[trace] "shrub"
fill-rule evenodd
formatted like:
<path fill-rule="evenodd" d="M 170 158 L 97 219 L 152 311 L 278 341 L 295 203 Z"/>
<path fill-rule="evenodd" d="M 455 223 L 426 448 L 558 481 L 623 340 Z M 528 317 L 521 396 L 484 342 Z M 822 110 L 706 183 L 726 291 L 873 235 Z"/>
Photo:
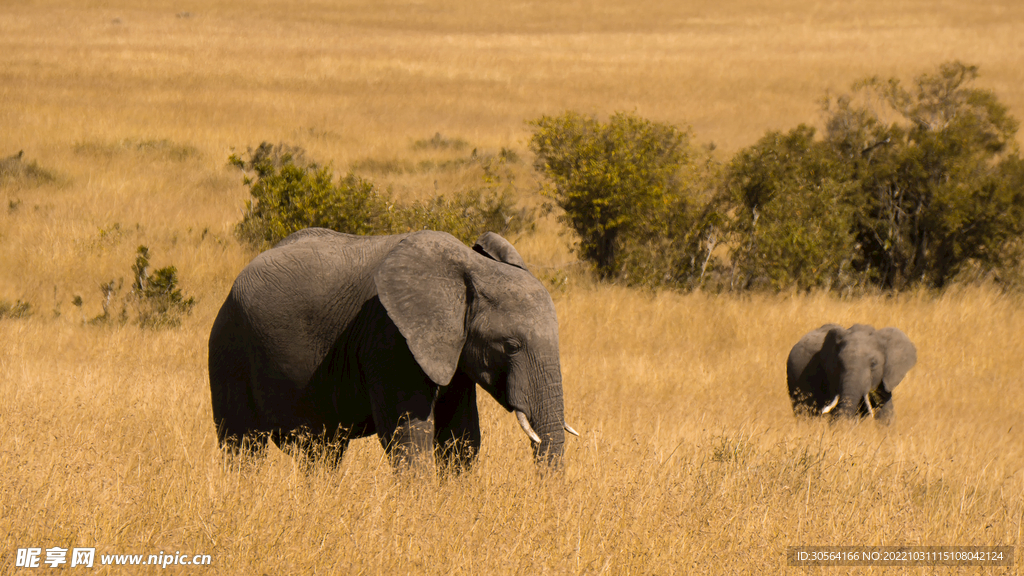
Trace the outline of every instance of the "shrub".
<path fill-rule="evenodd" d="M 599 276 L 606 279 L 618 278 L 633 284 L 655 284 L 692 279 L 698 257 L 713 234 L 709 234 L 717 217 L 707 211 L 707 198 L 694 192 L 700 188 L 694 161 L 696 154 L 690 145 L 690 134 L 667 124 L 652 122 L 632 114 L 616 113 L 605 124 L 594 118 L 570 111 L 556 117 L 544 116 L 528 123 L 535 129 L 529 146 L 536 155 L 535 168 L 550 180 L 550 194 L 565 214 L 560 218 L 579 236 L 578 252 L 581 258 L 593 264 Z M 708 260 L 703 258 L 702 273 Z"/>
<path fill-rule="evenodd" d="M 917 283 L 940 289 L 959 275 L 1003 272 L 1016 265 L 1022 253 L 1021 235 L 1024 231 L 1024 174 L 1014 141 L 1017 123 L 991 92 L 970 87 L 978 68 L 958 62 L 942 64 L 936 73 L 920 75 L 909 90 L 897 80 L 865 79 L 854 84 L 851 93 L 825 99 L 825 138 L 816 141 L 814 129 L 801 125 L 785 134 L 771 131 L 753 146 L 739 152 L 729 165 L 725 186 L 731 219 L 730 256 L 739 286 L 797 287 L 872 285 L 899 290 Z"/>
<path fill-rule="evenodd" d="M 172 265 L 157 270 L 149 274 L 149 254 L 147 246 L 138 246 L 136 261 L 132 266 L 133 276 L 132 296 L 137 312 L 137 321 L 140 326 L 149 328 L 178 326 L 183 316 L 190 314 L 196 302 L 193 297 L 185 298 L 178 287 L 177 269 Z"/>
<path fill-rule="evenodd" d="M 26 318 L 32 315 L 31 304 L 20 299 L 13 303 L 6 300 L 0 300 L 0 319 L 10 318 L 11 319 L 17 319 Z"/>
<path fill-rule="evenodd" d="M 471 158 L 482 170 L 482 186 L 470 188 L 447 197 L 438 196 L 425 202 L 395 207 L 396 230 L 401 232 L 425 229 L 445 231 L 471 245 L 484 232 L 491 231 L 504 235 L 533 230 L 534 222 L 534 212 L 524 207 L 517 206 L 514 174 L 509 166 L 519 161 L 515 153 L 503 148 L 496 157 L 477 155 L 475 150 Z"/>
<path fill-rule="evenodd" d="M 517 208 L 511 195 L 504 191 L 475 189 L 456 194 L 452 197 L 437 196 L 425 202 L 398 207 L 395 211 L 393 233 L 401 233 L 428 229 L 448 232 L 465 243 L 470 245 L 482 234 L 487 231 L 493 231 L 503 235 L 518 232 L 524 229 L 524 222 L 532 221 L 526 208 Z"/>
<path fill-rule="evenodd" d="M 256 249 L 268 248 L 292 233 L 308 227 L 321 227 L 352 234 L 392 234 L 428 229 L 448 232 L 469 244 L 486 231 L 513 233 L 526 229 L 532 222 L 532 212 L 516 206 L 512 173 L 505 168 L 506 155 L 500 155 L 495 159 L 476 158 L 483 170 L 483 186 L 457 193 L 449 197 L 439 196 L 422 203 L 400 204 L 366 180 L 351 173 L 335 181 L 331 167 L 305 161 L 300 149 L 281 145 L 274 147 L 264 143 L 254 151 L 250 149 L 248 161 L 233 155 L 228 162 L 254 174 L 244 178 L 253 199 L 247 202 L 243 220 L 235 229 L 239 238 Z"/>
<path fill-rule="evenodd" d="M 129 319 L 128 307 L 135 311 L 135 323 L 144 328 L 167 328 L 179 326 L 183 317 L 189 315 L 195 304 L 194 297 L 184 297 L 178 285 L 177 269 L 172 265 L 157 270 L 150 275 L 149 249 L 145 246 L 139 246 L 136 253 L 136 259 L 132 267 L 132 288 L 126 298 L 120 298 L 121 308 L 116 318 L 112 314 L 116 297 L 123 287 L 123 280 L 105 282 L 99 286 L 102 296 L 102 314 L 91 319 L 88 323 L 94 325 L 105 325 L 115 321 L 119 324 L 126 324 Z M 81 296 L 75 295 L 71 303 L 81 310 L 83 303 Z"/>
<path fill-rule="evenodd" d="M 426 139 L 416 140 L 412 146 L 414 150 L 449 150 L 460 151 L 468 147 L 468 142 L 459 138 L 450 138 L 444 136 L 438 132 L 431 139 Z"/>
<path fill-rule="evenodd" d="M 75 143 L 73 151 L 77 154 L 109 158 L 129 153 L 143 154 L 176 162 L 183 162 L 197 158 L 201 155 L 200 151 L 194 146 L 190 144 L 180 144 L 167 139 L 125 139 L 111 142 L 99 141 L 80 141 Z"/>
<path fill-rule="evenodd" d="M 321 227 L 352 234 L 384 233 L 392 228 L 391 204 L 388 198 L 377 190 L 371 183 L 350 173 L 336 182 L 330 167 L 305 162 L 301 149 L 280 145 L 276 148 L 264 142 L 254 151 L 250 151 L 250 160 L 246 161 L 234 155 L 228 161 L 234 165 L 255 172 L 255 176 L 246 176 L 244 181 L 249 187 L 252 200 L 247 201 L 243 219 L 236 229 L 236 234 L 245 242 L 258 249 L 264 249 L 275 244 L 292 233 L 308 227 Z"/>
<path fill-rule="evenodd" d="M 724 193 L 732 215 L 729 230 L 731 234 L 732 286 L 746 288 L 829 287 L 849 282 L 842 276 L 852 257 L 851 208 L 848 203 L 851 186 L 847 167 L 837 159 L 825 143 L 814 141 L 815 129 L 802 124 L 786 134 L 770 131 L 754 145 L 737 153 L 726 170 Z"/>
<path fill-rule="evenodd" d="M 18 153 L 8 157 L 0 159 L 0 185 L 12 185 L 35 186 L 57 182 L 57 175 L 50 170 L 40 167 L 36 161 L 24 162 L 24 151 L 19 151 Z M 11 212 L 17 209 L 17 205 L 20 201 L 8 205 Z"/>

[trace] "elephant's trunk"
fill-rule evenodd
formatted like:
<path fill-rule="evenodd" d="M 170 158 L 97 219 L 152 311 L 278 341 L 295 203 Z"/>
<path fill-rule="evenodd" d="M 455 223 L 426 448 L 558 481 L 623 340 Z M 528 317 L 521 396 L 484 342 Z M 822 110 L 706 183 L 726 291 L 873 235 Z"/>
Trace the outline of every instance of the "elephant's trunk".
<path fill-rule="evenodd" d="M 550 363 L 551 368 L 533 373 L 542 375 L 540 382 L 528 381 L 524 387 L 517 386 L 520 382 L 513 381 L 510 395 L 518 400 L 514 404 L 528 406 L 527 410 L 516 408 L 515 413 L 520 426 L 532 442 L 535 460 L 538 464 L 556 466 L 560 464 L 564 446 L 566 430 L 572 428 L 567 426 L 564 419 L 561 378 L 557 363 Z"/>
<path fill-rule="evenodd" d="M 538 464 L 556 467 L 560 464 L 564 448 L 565 432 L 564 421 L 554 425 L 541 425 L 537 433 L 541 441 L 538 443 L 533 444 L 534 458 Z"/>
<path fill-rule="evenodd" d="M 871 371 L 869 367 L 853 367 L 848 364 L 841 380 L 840 403 L 832 413 L 848 417 L 854 417 L 858 415 L 862 407 L 867 394 L 871 388 Z"/>

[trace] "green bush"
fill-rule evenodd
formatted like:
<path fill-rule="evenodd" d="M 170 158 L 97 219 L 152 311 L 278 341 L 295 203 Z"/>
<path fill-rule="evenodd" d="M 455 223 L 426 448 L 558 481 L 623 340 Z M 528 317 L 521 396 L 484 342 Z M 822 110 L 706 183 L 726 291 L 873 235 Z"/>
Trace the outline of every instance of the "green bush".
<path fill-rule="evenodd" d="M 1020 260 L 1020 236 L 1024 231 L 1024 191 L 1020 186 L 1020 162 L 1015 137 L 1018 124 L 992 92 L 971 87 L 978 74 L 978 67 L 956 62 L 942 64 L 935 73 L 918 76 L 909 90 L 895 78 L 884 81 L 873 78 L 854 84 L 853 93 L 829 100 L 826 141 L 851 167 L 856 190 L 851 200 L 857 211 L 854 230 L 860 248 L 853 266 L 871 282 L 887 288 L 901 289 L 917 282 L 939 288 L 967 269 L 1000 270 Z M 888 124 L 881 119 L 894 116 L 896 120 Z"/>
<path fill-rule="evenodd" d="M 266 249 L 296 231 L 309 227 L 320 227 L 357 235 L 402 233 L 425 229 L 449 232 L 464 242 L 471 243 L 484 232 L 515 233 L 532 226 L 532 212 L 516 206 L 511 172 L 505 169 L 505 156 L 489 159 L 478 159 L 483 171 L 483 185 L 447 197 L 439 196 L 422 203 L 401 204 L 363 178 L 350 174 L 336 180 L 330 167 L 306 161 L 301 149 L 284 145 L 272 146 L 264 142 L 255 151 L 249 150 L 249 161 L 233 155 L 228 162 L 252 174 L 244 179 L 252 197 L 247 203 L 243 219 L 235 229 L 239 238 L 256 249 Z"/>
<path fill-rule="evenodd" d="M 665 285 L 685 289 L 708 288 L 717 291 L 723 287 L 723 266 L 716 249 L 721 245 L 727 221 L 717 190 L 721 177 L 721 166 L 713 157 L 713 146 L 702 151 L 691 150 L 693 160 L 683 165 L 676 177 L 678 188 L 669 196 L 667 206 L 663 213 L 664 223 L 658 226 L 646 226 L 625 238 L 621 248 L 621 270 L 619 278 L 629 284 L 653 287 Z"/>
<path fill-rule="evenodd" d="M 132 266 L 133 278 L 132 295 L 137 314 L 137 321 L 140 326 L 150 328 L 179 326 L 182 317 L 190 314 L 195 304 L 194 297 L 185 298 L 178 287 L 177 269 L 172 265 L 157 270 L 149 274 L 149 252 L 147 246 L 138 246 L 136 261 Z"/>
<path fill-rule="evenodd" d="M 247 201 L 243 221 L 235 228 L 239 238 L 258 249 L 269 247 L 296 231 L 309 227 L 322 227 L 353 234 L 370 234 L 392 229 L 392 217 L 390 201 L 369 182 L 350 174 L 335 182 L 330 167 L 305 162 L 301 149 L 280 145 L 275 147 L 263 142 L 255 151 L 250 151 L 248 162 L 233 154 L 229 159 L 229 163 L 256 174 L 243 179 L 250 190 L 251 200 Z"/>
<path fill-rule="evenodd" d="M 533 227 L 533 216 L 529 210 L 516 206 L 514 198 L 508 191 L 488 189 L 474 189 L 456 194 L 451 198 L 439 196 L 425 202 L 401 206 L 396 209 L 392 233 L 401 233 L 428 229 L 448 232 L 465 243 L 470 245 L 486 231 L 491 231 L 504 235 L 516 233 Z"/>
<path fill-rule="evenodd" d="M 536 156 L 535 168 L 550 180 L 552 189 L 549 193 L 564 212 L 562 219 L 579 237 L 578 251 L 581 258 L 593 264 L 599 276 L 606 279 L 623 279 L 630 283 L 659 283 L 679 277 L 679 262 L 697 261 L 693 240 L 705 235 L 693 232 L 704 209 L 683 175 L 693 163 L 696 155 L 690 145 L 690 134 L 667 124 L 652 122 L 632 114 L 616 113 L 605 124 L 594 118 L 570 111 L 556 117 L 544 116 L 529 123 L 535 129 L 529 145 Z"/>
<path fill-rule="evenodd" d="M 814 140 L 815 129 L 802 124 L 788 133 L 769 132 L 754 145 L 737 153 L 727 167 L 724 186 L 725 200 L 730 207 L 730 258 L 732 262 L 731 286 L 741 288 L 830 287 L 848 283 L 843 272 L 848 272 L 853 244 L 851 208 L 848 203 L 851 187 L 848 167 L 836 158 L 827 144 Z"/>
<path fill-rule="evenodd" d="M 971 87 L 978 68 L 958 62 L 942 64 L 935 73 L 918 76 L 909 90 L 897 79 L 871 78 L 854 83 L 851 93 L 825 99 L 825 138 L 816 140 L 814 129 L 802 125 L 785 134 L 771 131 L 756 144 L 738 153 L 730 163 L 724 188 L 731 220 L 729 245 L 735 284 L 741 287 L 840 287 L 870 285 L 899 290 L 918 284 L 940 288 L 962 275 L 1009 274 L 1022 256 L 1021 235 L 1024 231 L 1024 167 L 1015 144 L 1017 124 L 993 93 Z"/>
<path fill-rule="evenodd" d="M 104 283 L 99 286 L 102 297 L 102 314 L 87 321 L 82 310 L 84 302 L 80 295 L 75 295 L 71 303 L 82 313 L 82 322 L 97 326 L 114 323 L 122 325 L 129 321 L 129 307 L 134 311 L 136 324 L 144 328 L 169 328 L 179 326 L 183 318 L 190 314 L 196 302 L 194 297 L 185 297 L 178 286 L 177 268 L 172 265 L 157 270 L 150 274 L 149 249 L 145 246 L 139 246 L 136 252 L 136 259 L 131 268 L 133 280 L 131 290 L 126 297 L 118 297 L 124 284 L 123 278 Z M 120 310 L 115 317 L 113 312 L 116 303 L 120 303 Z"/>

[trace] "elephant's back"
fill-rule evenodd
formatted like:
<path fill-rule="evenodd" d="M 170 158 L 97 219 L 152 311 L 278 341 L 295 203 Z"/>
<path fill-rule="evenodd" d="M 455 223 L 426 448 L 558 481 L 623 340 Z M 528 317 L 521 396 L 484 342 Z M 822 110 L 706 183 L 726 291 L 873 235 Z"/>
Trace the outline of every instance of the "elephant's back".
<path fill-rule="evenodd" d="M 331 243 L 336 245 L 357 244 L 364 241 L 368 238 L 379 238 L 381 237 L 361 236 L 344 233 L 324 228 L 313 227 L 296 231 L 280 241 L 270 249 L 277 249 L 292 244 L 307 242 L 322 242 Z"/>
<path fill-rule="evenodd" d="M 303 286 L 302 298 L 313 299 L 318 292 L 331 293 L 356 283 L 364 277 L 371 275 L 387 255 L 407 235 L 373 236 L 357 236 L 320 228 L 309 228 L 297 232 L 287 237 L 272 248 L 258 255 L 241 271 L 234 284 L 232 290 L 238 294 L 251 294 L 255 291 L 280 291 L 284 297 L 286 293 L 295 293 L 299 286 Z"/>
<path fill-rule="evenodd" d="M 300 380 L 312 372 L 338 337 L 351 323 L 365 303 L 377 296 L 373 277 L 375 270 L 404 236 L 355 236 L 324 230 L 306 230 L 290 236 L 273 248 L 258 255 L 237 277 L 229 296 L 254 342 L 254 347 L 266 351 L 276 358 L 290 358 L 289 366 L 279 366 L 279 371 L 288 374 L 289 379 Z"/>

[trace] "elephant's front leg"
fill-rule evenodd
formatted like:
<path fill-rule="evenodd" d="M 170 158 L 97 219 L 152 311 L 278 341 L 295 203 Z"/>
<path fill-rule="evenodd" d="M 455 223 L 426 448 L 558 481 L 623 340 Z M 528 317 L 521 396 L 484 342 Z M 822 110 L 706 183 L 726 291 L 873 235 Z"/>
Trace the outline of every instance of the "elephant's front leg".
<path fill-rule="evenodd" d="M 434 432 L 434 407 L 438 387 L 426 379 L 413 379 L 405 378 L 386 381 L 387 385 L 377 386 L 372 402 L 373 417 L 379 438 L 393 465 L 397 468 L 406 468 L 414 464 L 423 464 L 433 466 Z"/>
<path fill-rule="evenodd" d="M 434 410 L 435 420 L 435 436 L 437 451 L 442 469 L 457 472 L 468 470 L 480 449 L 481 439 L 478 410 L 476 400 L 476 383 L 461 372 L 457 372 L 450 385 L 440 388 Z"/>
<path fill-rule="evenodd" d="M 357 353 L 359 360 L 359 374 L 367 396 L 370 400 L 373 421 L 379 438 L 393 465 L 398 469 L 422 462 L 434 466 L 434 407 L 439 387 L 432 382 L 416 361 L 396 326 L 387 316 L 382 307 L 374 309 L 378 322 L 375 330 L 368 330 L 365 340 L 360 343 Z"/>
<path fill-rule="evenodd" d="M 434 463 L 433 455 L 434 441 L 434 420 L 431 414 L 424 416 L 407 412 L 401 415 L 391 439 L 384 444 L 392 464 L 397 469 L 426 466 L 433 467 Z"/>

